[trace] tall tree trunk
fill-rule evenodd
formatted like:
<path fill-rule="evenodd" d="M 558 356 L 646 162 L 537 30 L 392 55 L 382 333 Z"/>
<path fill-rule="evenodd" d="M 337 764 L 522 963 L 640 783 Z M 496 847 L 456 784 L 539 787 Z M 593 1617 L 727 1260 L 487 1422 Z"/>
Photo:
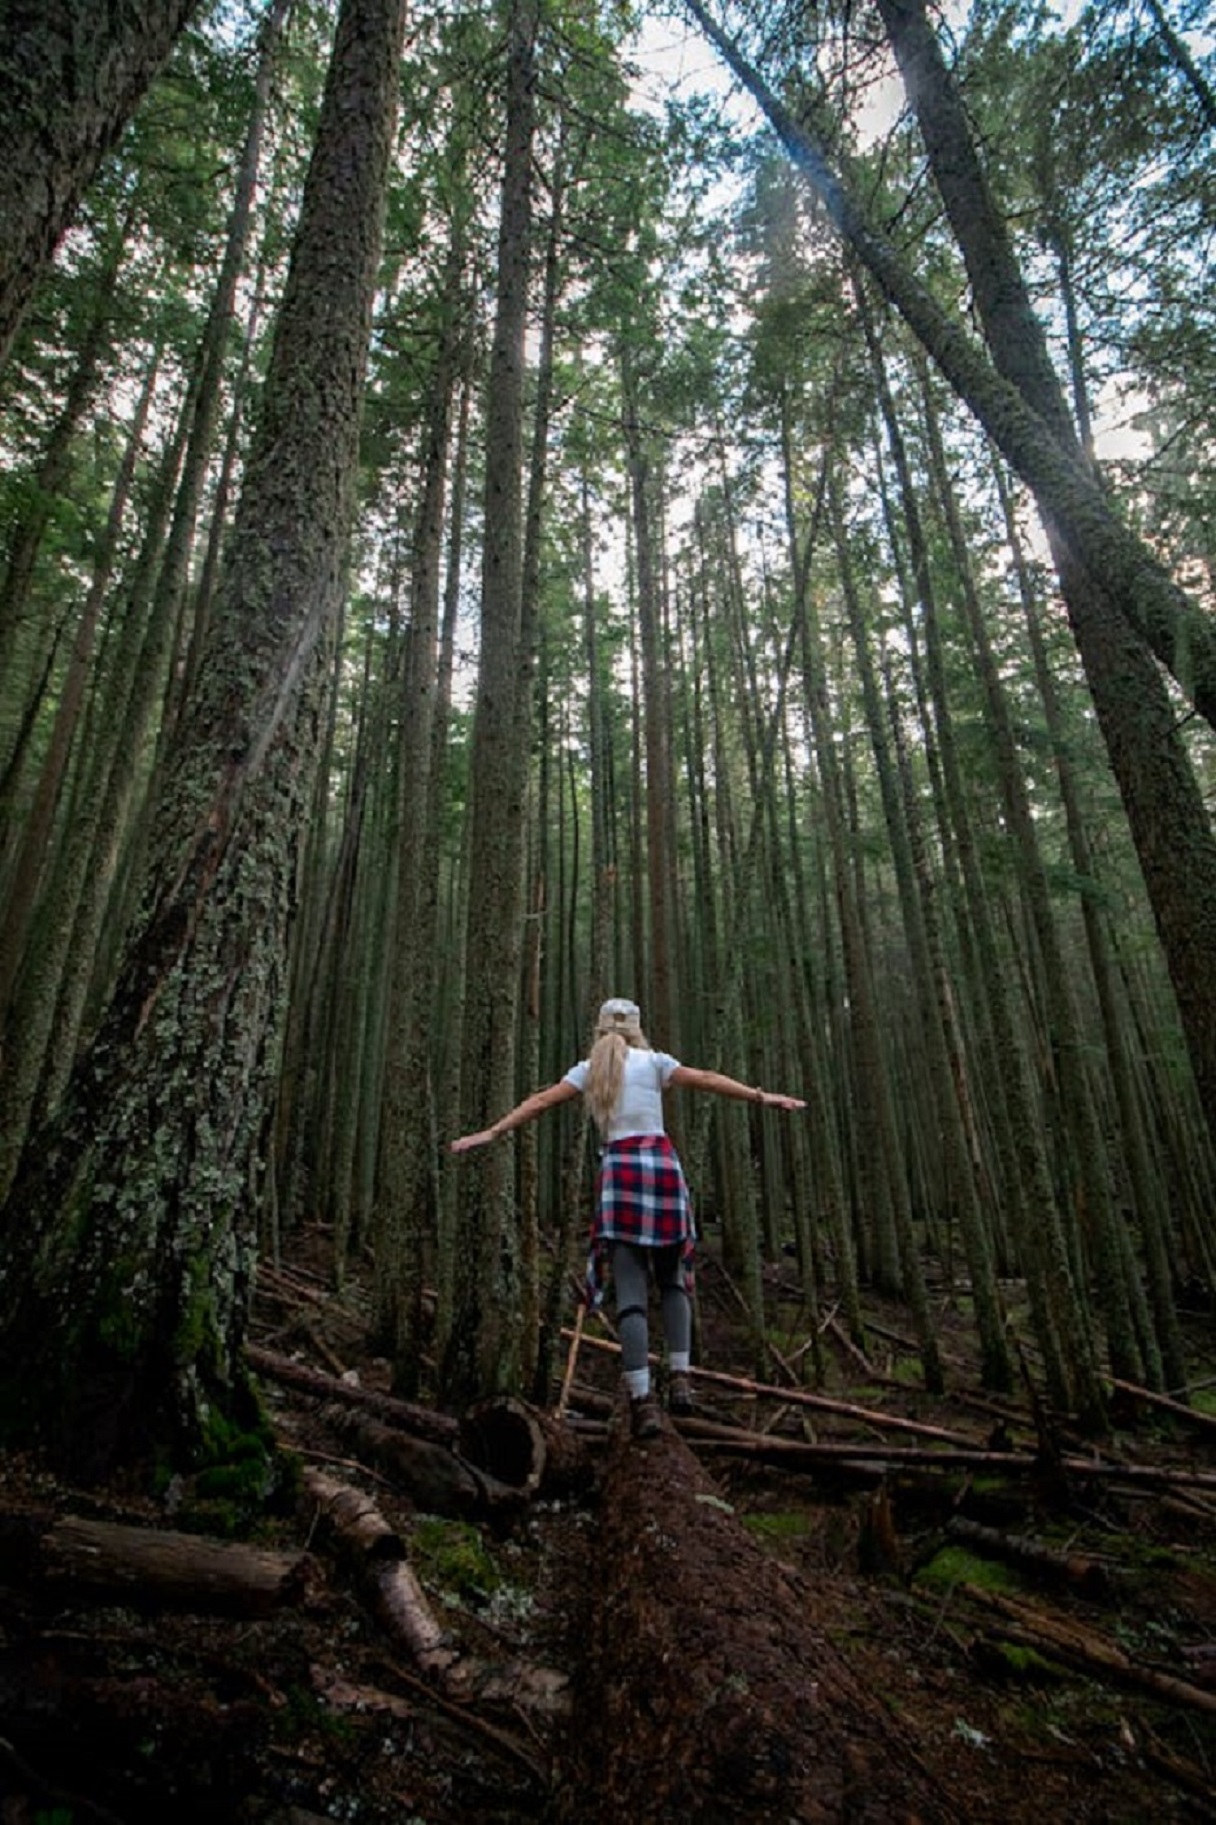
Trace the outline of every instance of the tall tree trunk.
<path fill-rule="evenodd" d="M 1093 892 L 1081 894 L 1081 910 L 1120 1128 L 1121 1149 L 1126 1164 L 1134 1209 L 1143 1241 L 1146 1272 L 1165 1389 L 1182 1389 L 1186 1382 L 1185 1359 L 1172 1285 L 1170 1215 L 1165 1189 L 1151 1161 L 1141 1105 L 1136 1091 L 1124 1022 L 1118 1004 L 1115 969 L 1107 927 L 1107 915 Z M 1057 686 L 1046 648 L 1035 586 L 1022 546 L 1010 491 L 998 471 L 997 480 L 1039 692 L 1052 748 L 1074 868 L 1083 880 L 1093 880 L 1097 873 L 1065 731 Z"/>
<path fill-rule="evenodd" d="M 799 566 L 787 451 L 785 494 L 790 547 L 794 557 L 797 617 L 805 694 L 819 774 L 846 978 L 859 1119 L 865 1126 L 859 1140 L 869 1213 L 874 1226 L 877 1276 L 881 1284 L 901 1288 L 911 1307 L 926 1386 L 935 1390 L 944 1386 L 940 1352 L 929 1309 L 921 1258 L 912 1226 L 907 1187 L 898 1152 L 887 1064 L 881 1044 L 870 957 L 864 938 L 846 840 L 843 794 L 823 652 L 807 569 Z"/>
<path fill-rule="evenodd" d="M 135 212 L 133 204 L 109 233 L 94 289 L 92 312 L 81 339 L 61 407 L 51 427 L 37 465 L 33 496 L 11 531 L 0 576 L 0 676 L 5 694 L 12 694 L 17 669 L 14 662 L 18 624 L 26 607 L 28 592 L 56 500 L 62 495 L 71 472 L 73 447 L 83 419 L 96 393 L 112 334 L 114 291 Z M 4 751 L 2 758 L 6 785 L 14 755 Z"/>
<path fill-rule="evenodd" d="M 31 1123 L 37 1125 L 59 1098 L 74 1061 L 89 990 L 96 973 L 103 920 L 129 830 L 130 809 L 139 770 L 145 764 L 145 741 L 159 693 L 168 636 L 149 611 L 185 434 L 185 416 L 181 414 L 152 484 L 138 557 L 111 604 L 107 655 L 86 714 L 71 786 L 71 808 L 41 896 L 43 915 L 32 929 L 15 991 L 5 1012 L 6 1071 L 0 1086 L 0 1198 L 7 1192 Z"/>
<path fill-rule="evenodd" d="M 403 0 L 343 0 L 293 255 L 210 648 L 167 766 L 141 911 L 99 1033 L 74 1072 L 56 1121 L 29 1149 L 2 1215 L 7 1256 L 0 1291 L 0 1361 L 11 1424 L 48 1437 L 64 1457 L 100 1469 L 153 1445 L 188 1460 L 224 1425 L 247 1414 L 242 1352 L 254 1266 L 269 1110 L 282 1026 L 286 940 L 302 821 L 312 801 L 316 732 L 342 596 L 356 481 L 360 413 L 404 30 Z"/>
<path fill-rule="evenodd" d="M 1101 1413 L 1101 1391 L 1044 1146 L 1029 1065 L 1017 1028 L 1000 959 L 991 907 L 980 865 L 946 681 L 944 648 L 936 592 L 916 485 L 876 341 L 871 350 L 883 421 L 899 481 L 903 522 L 909 547 L 915 596 L 921 609 L 929 693 L 944 786 L 944 813 L 952 834 L 962 878 L 965 913 L 976 948 L 979 981 L 985 994 L 1000 1089 L 1009 1106 L 1009 1173 L 1004 1189 L 1017 1214 L 1015 1219 L 1034 1322 L 1053 1398 L 1061 1405 L 1076 1404 L 1092 1419 Z"/>
<path fill-rule="evenodd" d="M 1136 1341 L 1147 1329 L 1142 1289 L 1127 1257 L 1126 1239 L 1116 1226 L 1110 1170 L 1087 1076 L 1078 1010 L 1056 923 L 1030 801 L 1018 757 L 1012 719 L 972 572 L 971 556 L 960 509 L 950 476 L 928 375 L 922 374 L 922 396 L 931 474 L 947 532 L 955 576 L 976 657 L 1005 816 L 1020 859 L 1020 884 L 1033 927 L 1044 981 L 1044 1007 L 1052 1070 L 1063 1128 L 1062 1163 L 1072 1193 L 1068 1204 L 1085 1233 L 1087 1262 L 1096 1282 L 1113 1374 L 1159 1385 L 1160 1361 L 1153 1344 L 1147 1370 Z M 1136 1305 L 1140 1325 L 1133 1325 L 1132 1306 Z"/>
<path fill-rule="evenodd" d="M 514 1101 L 516 1012 L 521 938 L 528 695 L 522 687 L 523 472 L 524 379 L 530 259 L 537 0 L 512 0 L 508 31 L 507 110 L 498 252 L 497 305 L 487 404 L 481 643 L 473 734 L 468 908 L 465 950 L 460 1102 L 462 1129 L 482 1129 Z M 441 1270 L 441 1394 L 454 1406 L 514 1384 L 518 1370 L 519 1239 L 513 1206 L 514 1162 L 510 1146 L 497 1146 L 462 1167 L 462 1192 L 453 1233 L 445 1237 Z"/>
<path fill-rule="evenodd" d="M 47 748 L 14 862 L 11 890 L 5 897 L 3 931 L 0 935 L 0 1023 L 8 1024 L 11 998 L 41 883 L 69 757 L 85 699 L 102 607 L 107 594 L 147 422 L 159 374 L 159 354 L 148 367 L 115 483 L 105 524 L 95 550 L 89 591 L 74 635 Z"/>
<path fill-rule="evenodd" d="M 260 28 L 260 45 L 252 105 L 236 175 L 224 249 L 195 361 L 198 377 L 188 442 L 158 589 L 170 599 L 167 614 L 175 635 L 174 661 L 170 669 L 165 715 L 162 720 L 161 751 L 181 704 L 185 683 L 189 633 L 185 618 L 187 576 L 204 485 L 212 461 L 224 398 L 224 378 L 231 347 L 238 285 L 245 267 L 268 108 L 279 57 L 284 22 L 293 0 L 273 0 Z"/>
<path fill-rule="evenodd" d="M 8 0 L 0 54 L 0 367 L 4 362 L 36 284 L 103 157 L 112 148 L 185 25 L 199 8 L 200 0 L 123 0 L 100 8 L 93 0 Z"/>
<path fill-rule="evenodd" d="M 870 641 L 847 542 L 843 505 L 838 485 L 832 488 L 832 515 L 838 567 L 856 655 L 868 728 L 876 765 L 914 977 L 921 999 L 921 1021 L 926 1039 L 937 1124 L 942 1137 L 949 1195 L 958 1214 L 980 1339 L 983 1377 L 987 1386 L 1007 1390 L 1012 1384 L 1012 1369 L 995 1277 L 994 1251 L 979 1188 L 979 1147 L 974 1139 L 966 1061 L 954 1011 L 935 900 L 926 869 L 916 867 L 924 849 L 915 799 L 902 793 L 898 767 L 892 760 L 886 711 L 880 695 Z"/>
<path fill-rule="evenodd" d="M 434 889 L 422 865 L 427 831 L 434 815 L 431 757 L 439 688 L 437 666 L 441 609 L 443 539 L 454 409 L 461 373 L 468 361 L 465 222 L 459 213 L 453 219 L 444 270 L 441 339 L 431 379 L 423 434 L 422 481 L 414 530 L 410 588 L 410 619 L 403 658 L 396 759 L 393 941 L 389 958 L 389 1002 L 376 1197 L 377 1271 L 375 1289 L 375 1325 L 393 1359 L 395 1381 L 403 1393 L 416 1394 L 420 1367 L 423 1287 L 427 1269 L 433 1270 L 437 1240 L 437 1213 L 434 1203 L 436 1134 L 433 1116 L 432 1051 L 434 922 L 419 915 L 422 902 Z M 450 151 L 457 188 L 464 180 L 464 135 L 457 129 Z"/>
<path fill-rule="evenodd" d="M 626 451 L 636 566 L 636 597 L 640 642 L 645 781 L 646 872 L 649 915 L 649 947 L 645 1019 L 667 1049 L 679 1049 L 674 979 L 675 911 L 672 873 L 674 852 L 674 787 L 662 627 L 657 490 L 640 414 L 639 383 L 633 350 L 625 343 L 620 351 Z"/>

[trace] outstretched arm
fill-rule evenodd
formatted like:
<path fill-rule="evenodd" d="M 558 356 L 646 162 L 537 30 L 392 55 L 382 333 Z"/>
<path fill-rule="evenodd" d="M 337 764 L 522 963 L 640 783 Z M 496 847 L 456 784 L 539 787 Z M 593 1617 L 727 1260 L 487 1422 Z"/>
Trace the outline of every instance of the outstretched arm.
<path fill-rule="evenodd" d="M 756 1086 L 751 1086 L 719 1072 L 680 1065 L 672 1074 L 669 1083 L 674 1086 L 684 1087 L 791 1111 L 806 1108 L 805 1099 L 768 1091 Z"/>
<path fill-rule="evenodd" d="M 529 1096 L 487 1129 L 458 1138 L 450 1143 L 449 1152 L 462 1153 L 488 1144 L 503 1134 L 537 1118 L 548 1109 L 577 1097 L 580 1093 L 574 1085 L 563 1079 Z"/>

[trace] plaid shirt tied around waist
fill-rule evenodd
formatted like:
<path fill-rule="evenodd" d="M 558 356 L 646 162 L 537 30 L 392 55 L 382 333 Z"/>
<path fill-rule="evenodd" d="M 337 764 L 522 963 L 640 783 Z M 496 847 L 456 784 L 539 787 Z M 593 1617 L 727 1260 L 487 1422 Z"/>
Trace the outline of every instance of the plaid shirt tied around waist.
<path fill-rule="evenodd" d="M 695 1233 L 690 1194 L 678 1155 L 667 1134 L 629 1136 L 608 1144 L 603 1153 L 597 1187 L 596 1208 L 587 1267 L 587 1292 L 590 1305 L 602 1303 L 609 1241 L 622 1241 L 645 1247 L 662 1247 L 682 1243 L 685 1283 L 691 1288 Z"/>

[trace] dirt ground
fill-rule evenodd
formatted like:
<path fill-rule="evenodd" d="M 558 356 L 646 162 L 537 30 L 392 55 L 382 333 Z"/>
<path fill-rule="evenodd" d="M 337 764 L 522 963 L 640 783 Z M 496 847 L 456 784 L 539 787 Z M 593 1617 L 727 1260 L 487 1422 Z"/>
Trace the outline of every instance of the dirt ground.
<path fill-rule="evenodd" d="M 1099 1821 L 1216 1820 L 1216 1428 L 1125 1400 L 1101 1445 L 1069 1437 L 1028 1473 L 1038 1442 L 1026 1401 L 991 1402 L 978 1390 L 964 1317 L 939 1295 L 950 1388 L 932 1401 L 920 1390 L 898 1311 L 873 1307 L 866 1366 L 825 1322 L 826 1395 L 859 1411 L 951 1432 L 1004 1455 L 987 1464 L 953 1462 L 946 1441 L 757 1391 L 729 1283 L 710 1258 L 699 1277 L 701 1339 L 697 1418 L 641 1446 L 626 1439 L 615 1404 L 616 1366 L 604 1327 L 592 1322 L 578 1354 L 566 1421 L 574 1465 L 505 1511 L 435 1514 L 335 1428 L 334 1406 L 268 1378 L 266 1406 L 289 1451 L 255 1501 L 209 1484 L 70 1490 L 28 1459 L 0 1462 L 0 1825 L 362 1822 L 367 1825 L 575 1819 Z M 223 1614 L 206 1603 L 109 1593 L 46 1574 L 38 1532 L 66 1515 L 243 1541 L 300 1557 L 306 1571 L 269 1613 Z M 368 1356 L 359 1289 L 331 1297 L 313 1260 L 268 1275 L 258 1302 L 259 1342 L 358 1391 L 387 1387 L 385 1365 Z M 340 1548 L 307 1478 L 314 1472 L 359 1491 L 400 1545 L 441 1643 L 422 1661 L 370 1595 L 376 1577 Z M 807 1342 L 807 1319 L 772 1281 L 772 1334 L 788 1365 Z M 849 1446 L 847 1460 L 796 1461 L 805 1444 Z M 1210 1314 L 1195 1316 L 1195 1336 L 1216 1359 Z"/>

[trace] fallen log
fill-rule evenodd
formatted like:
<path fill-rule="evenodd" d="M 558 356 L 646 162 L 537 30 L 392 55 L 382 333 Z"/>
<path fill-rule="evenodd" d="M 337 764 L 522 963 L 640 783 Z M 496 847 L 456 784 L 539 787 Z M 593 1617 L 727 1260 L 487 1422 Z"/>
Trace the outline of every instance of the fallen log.
<path fill-rule="evenodd" d="M 1112 1377 L 1112 1386 L 1114 1390 L 1136 1402 L 1142 1402 L 1162 1411 L 1169 1413 L 1183 1422 L 1212 1436 L 1216 1436 L 1216 1415 L 1204 1411 L 1122 1379 Z"/>
<path fill-rule="evenodd" d="M 369 1498 L 349 1485 L 342 1484 L 315 1469 L 304 1472 L 303 1486 L 329 1520 L 340 1545 L 368 1588 L 381 1619 L 424 1671 L 443 1678 L 460 1656 L 435 1618 L 417 1577 L 407 1563 L 404 1543 Z"/>
<path fill-rule="evenodd" d="M 468 1409 L 460 1420 L 459 1443 L 463 1460 L 479 1473 L 514 1491 L 519 1499 L 566 1495 L 586 1487 L 592 1476 L 592 1464 L 584 1439 L 566 1417 L 544 1413 L 513 1396 L 492 1396 Z"/>
<path fill-rule="evenodd" d="M 304 1487 L 334 1528 L 335 1535 L 370 1597 L 381 1624 L 449 1698 L 518 1707 L 549 1716 L 563 1715 L 568 1706 L 568 1683 L 564 1674 L 551 1669 L 514 1662 L 498 1667 L 463 1654 L 458 1643 L 442 1628 L 408 1559 L 404 1542 L 366 1495 L 313 1469 L 304 1473 Z"/>
<path fill-rule="evenodd" d="M 322 1409 L 319 1417 L 324 1425 L 353 1449 L 357 1457 L 382 1473 L 419 1508 L 438 1515 L 462 1516 L 518 1510 L 525 1494 L 468 1463 L 449 1446 L 437 1444 L 383 1424 L 364 1412 L 334 1404 Z"/>
<path fill-rule="evenodd" d="M 183 1609 L 258 1617 L 286 1604 L 299 1602 L 306 1594 L 314 1562 L 306 1552 L 274 1552 L 192 1534 L 68 1516 L 57 1517 L 8 1516 L 0 1533 L 0 1565 L 56 1587 L 114 1598 L 134 1607 Z"/>
<path fill-rule="evenodd" d="M 362 1408 L 391 1424 L 441 1444 L 454 1442 L 458 1432 L 458 1422 L 452 1417 L 425 1406 L 372 1390 L 323 1373 L 258 1346 L 251 1345 L 246 1348 L 247 1363 L 256 1373 L 319 1399 Z"/>
<path fill-rule="evenodd" d="M 1086 1555 L 1062 1552 L 1026 1536 L 1009 1534 L 956 1514 L 948 1523 L 946 1531 L 950 1536 L 977 1548 L 980 1553 L 1033 1571 L 1049 1581 L 1066 1584 L 1091 1597 L 1104 1597 L 1110 1594 L 1111 1582 L 1108 1570 L 1100 1561 Z"/>
<path fill-rule="evenodd" d="M 998 1593 L 962 1582 L 959 1591 L 999 1616 L 998 1631 L 1016 1645 L 1027 1646 L 1076 1668 L 1146 1691 L 1163 1700 L 1216 1715 L 1216 1693 L 1207 1692 L 1182 1679 L 1136 1662 L 1116 1643 L 1074 1623 L 1047 1616 Z"/>
<path fill-rule="evenodd" d="M 741 1525 L 680 1437 L 666 1424 L 657 1439 L 638 1445 L 618 1426 L 609 1451 L 594 1558 L 585 1586 L 585 1615 L 575 1620 L 585 1650 L 574 1684 L 574 1726 L 557 1747 L 564 1818 L 584 1816 L 589 1793 L 598 1818 L 841 1821 L 949 1821 L 967 1815 L 925 1770 L 914 1746 L 814 1622 L 814 1590 L 764 1551 Z"/>
<path fill-rule="evenodd" d="M 900 1446 L 861 1441 L 811 1442 L 756 1433 L 696 1418 L 678 1421 L 680 1431 L 701 1449 L 794 1469 L 825 1469 L 873 1480 L 905 1467 L 994 1469 L 1014 1475 L 1038 1475 L 1042 1460 L 1032 1453 L 971 1448 Z M 1081 1481 L 1104 1481 L 1145 1487 L 1216 1490 L 1216 1472 L 1069 1456 L 1059 1460 L 1065 1476 Z"/>

